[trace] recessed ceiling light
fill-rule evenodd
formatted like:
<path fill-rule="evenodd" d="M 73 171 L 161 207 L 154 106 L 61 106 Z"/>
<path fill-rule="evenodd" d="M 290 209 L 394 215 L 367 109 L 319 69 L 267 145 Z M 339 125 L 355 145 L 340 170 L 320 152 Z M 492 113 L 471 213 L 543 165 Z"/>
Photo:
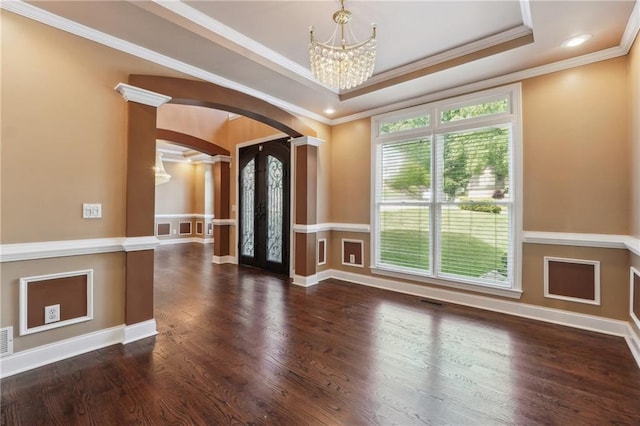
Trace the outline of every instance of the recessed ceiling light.
<path fill-rule="evenodd" d="M 562 47 L 575 47 L 580 45 L 592 38 L 592 34 L 584 34 L 572 38 L 567 40 L 563 43 L 562 42 Z"/>
<path fill-rule="evenodd" d="M 330 107 L 324 110 L 324 113 L 330 115 L 335 113 L 335 109 L 334 109 Z"/>

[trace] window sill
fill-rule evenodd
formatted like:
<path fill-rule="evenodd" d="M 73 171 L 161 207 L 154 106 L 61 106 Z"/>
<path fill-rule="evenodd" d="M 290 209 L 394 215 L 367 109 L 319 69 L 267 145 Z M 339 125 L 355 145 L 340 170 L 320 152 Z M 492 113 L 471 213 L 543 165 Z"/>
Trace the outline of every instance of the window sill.
<path fill-rule="evenodd" d="M 484 284 L 473 284 L 464 282 L 438 278 L 427 277 L 419 275 L 402 272 L 396 270 L 377 267 L 371 267 L 370 269 L 373 274 L 382 275 L 416 282 L 420 282 L 438 286 L 457 289 L 503 297 L 516 299 L 520 299 L 522 295 L 522 290 L 518 289 L 501 287 Z"/>

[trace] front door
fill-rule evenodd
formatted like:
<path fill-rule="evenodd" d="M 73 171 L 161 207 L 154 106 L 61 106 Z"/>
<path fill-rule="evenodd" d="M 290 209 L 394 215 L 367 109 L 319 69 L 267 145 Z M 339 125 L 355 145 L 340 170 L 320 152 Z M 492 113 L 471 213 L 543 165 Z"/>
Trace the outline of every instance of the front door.
<path fill-rule="evenodd" d="M 289 275 L 289 258 L 290 186 L 289 174 L 290 162 L 290 147 L 287 139 L 282 139 L 242 148 L 239 152 L 239 239 L 238 243 L 239 263 L 256 267 L 285 275 Z"/>

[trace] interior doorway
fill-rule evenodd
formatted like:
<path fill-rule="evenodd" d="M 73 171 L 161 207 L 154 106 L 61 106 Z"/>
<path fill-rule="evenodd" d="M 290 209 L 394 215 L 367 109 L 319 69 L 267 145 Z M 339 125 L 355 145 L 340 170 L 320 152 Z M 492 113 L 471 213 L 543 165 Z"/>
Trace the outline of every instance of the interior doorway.
<path fill-rule="evenodd" d="M 290 147 L 288 138 L 284 138 L 241 148 L 239 152 L 239 203 L 238 262 L 280 274 L 289 275 L 290 239 Z"/>

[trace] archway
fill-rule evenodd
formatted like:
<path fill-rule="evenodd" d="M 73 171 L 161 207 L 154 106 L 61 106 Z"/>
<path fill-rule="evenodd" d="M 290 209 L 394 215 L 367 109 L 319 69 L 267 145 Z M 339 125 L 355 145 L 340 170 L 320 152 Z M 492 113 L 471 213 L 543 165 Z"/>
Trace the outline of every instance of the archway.
<path fill-rule="evenodd" d="M 153 169 L 155 162 L 155 143 L 160 133 L 174 138 L 179 136 L 156 128 L 157 108 L 164 103 L 170 103 L 208 107 L 240 114 L 271 126 L 296 139 L 293 144 L 295 148 L 295 218 L 301 232 L 295 234 L 295 264 L 299 265 L 300 277 L 293 283 L 304 285 L 312 285 L 315 278 L 315 232 L 309 230 L 315 223 L 317 156 L 319 141 L 315 138 L 316 132 L 292 114 L 262 100 L 231 89 L 204 82 L 170 77 L 139 75 L 130 75 L 128 84 L 119 84 L 116 88 L 128 102 L 128 127 L 126 217 L 126 236 L 131 249 L 126 252 L 125 322 L 127 329 L 136 330 L 134 335 L 124 337 L 126 342 L 156 334 L 155 321 L 153 317 L 154 224 L 155 179 Z M 218 181 L 222 183 L 219 193 L 220 199 L 216 199 L 218 224 L 214 223 L 214 238 L 222 249 L 217 255 L 224 256 L 224 241 L 228 252 L 230 218 L 229 181 L 229 161 L 219 161 Z"/>

